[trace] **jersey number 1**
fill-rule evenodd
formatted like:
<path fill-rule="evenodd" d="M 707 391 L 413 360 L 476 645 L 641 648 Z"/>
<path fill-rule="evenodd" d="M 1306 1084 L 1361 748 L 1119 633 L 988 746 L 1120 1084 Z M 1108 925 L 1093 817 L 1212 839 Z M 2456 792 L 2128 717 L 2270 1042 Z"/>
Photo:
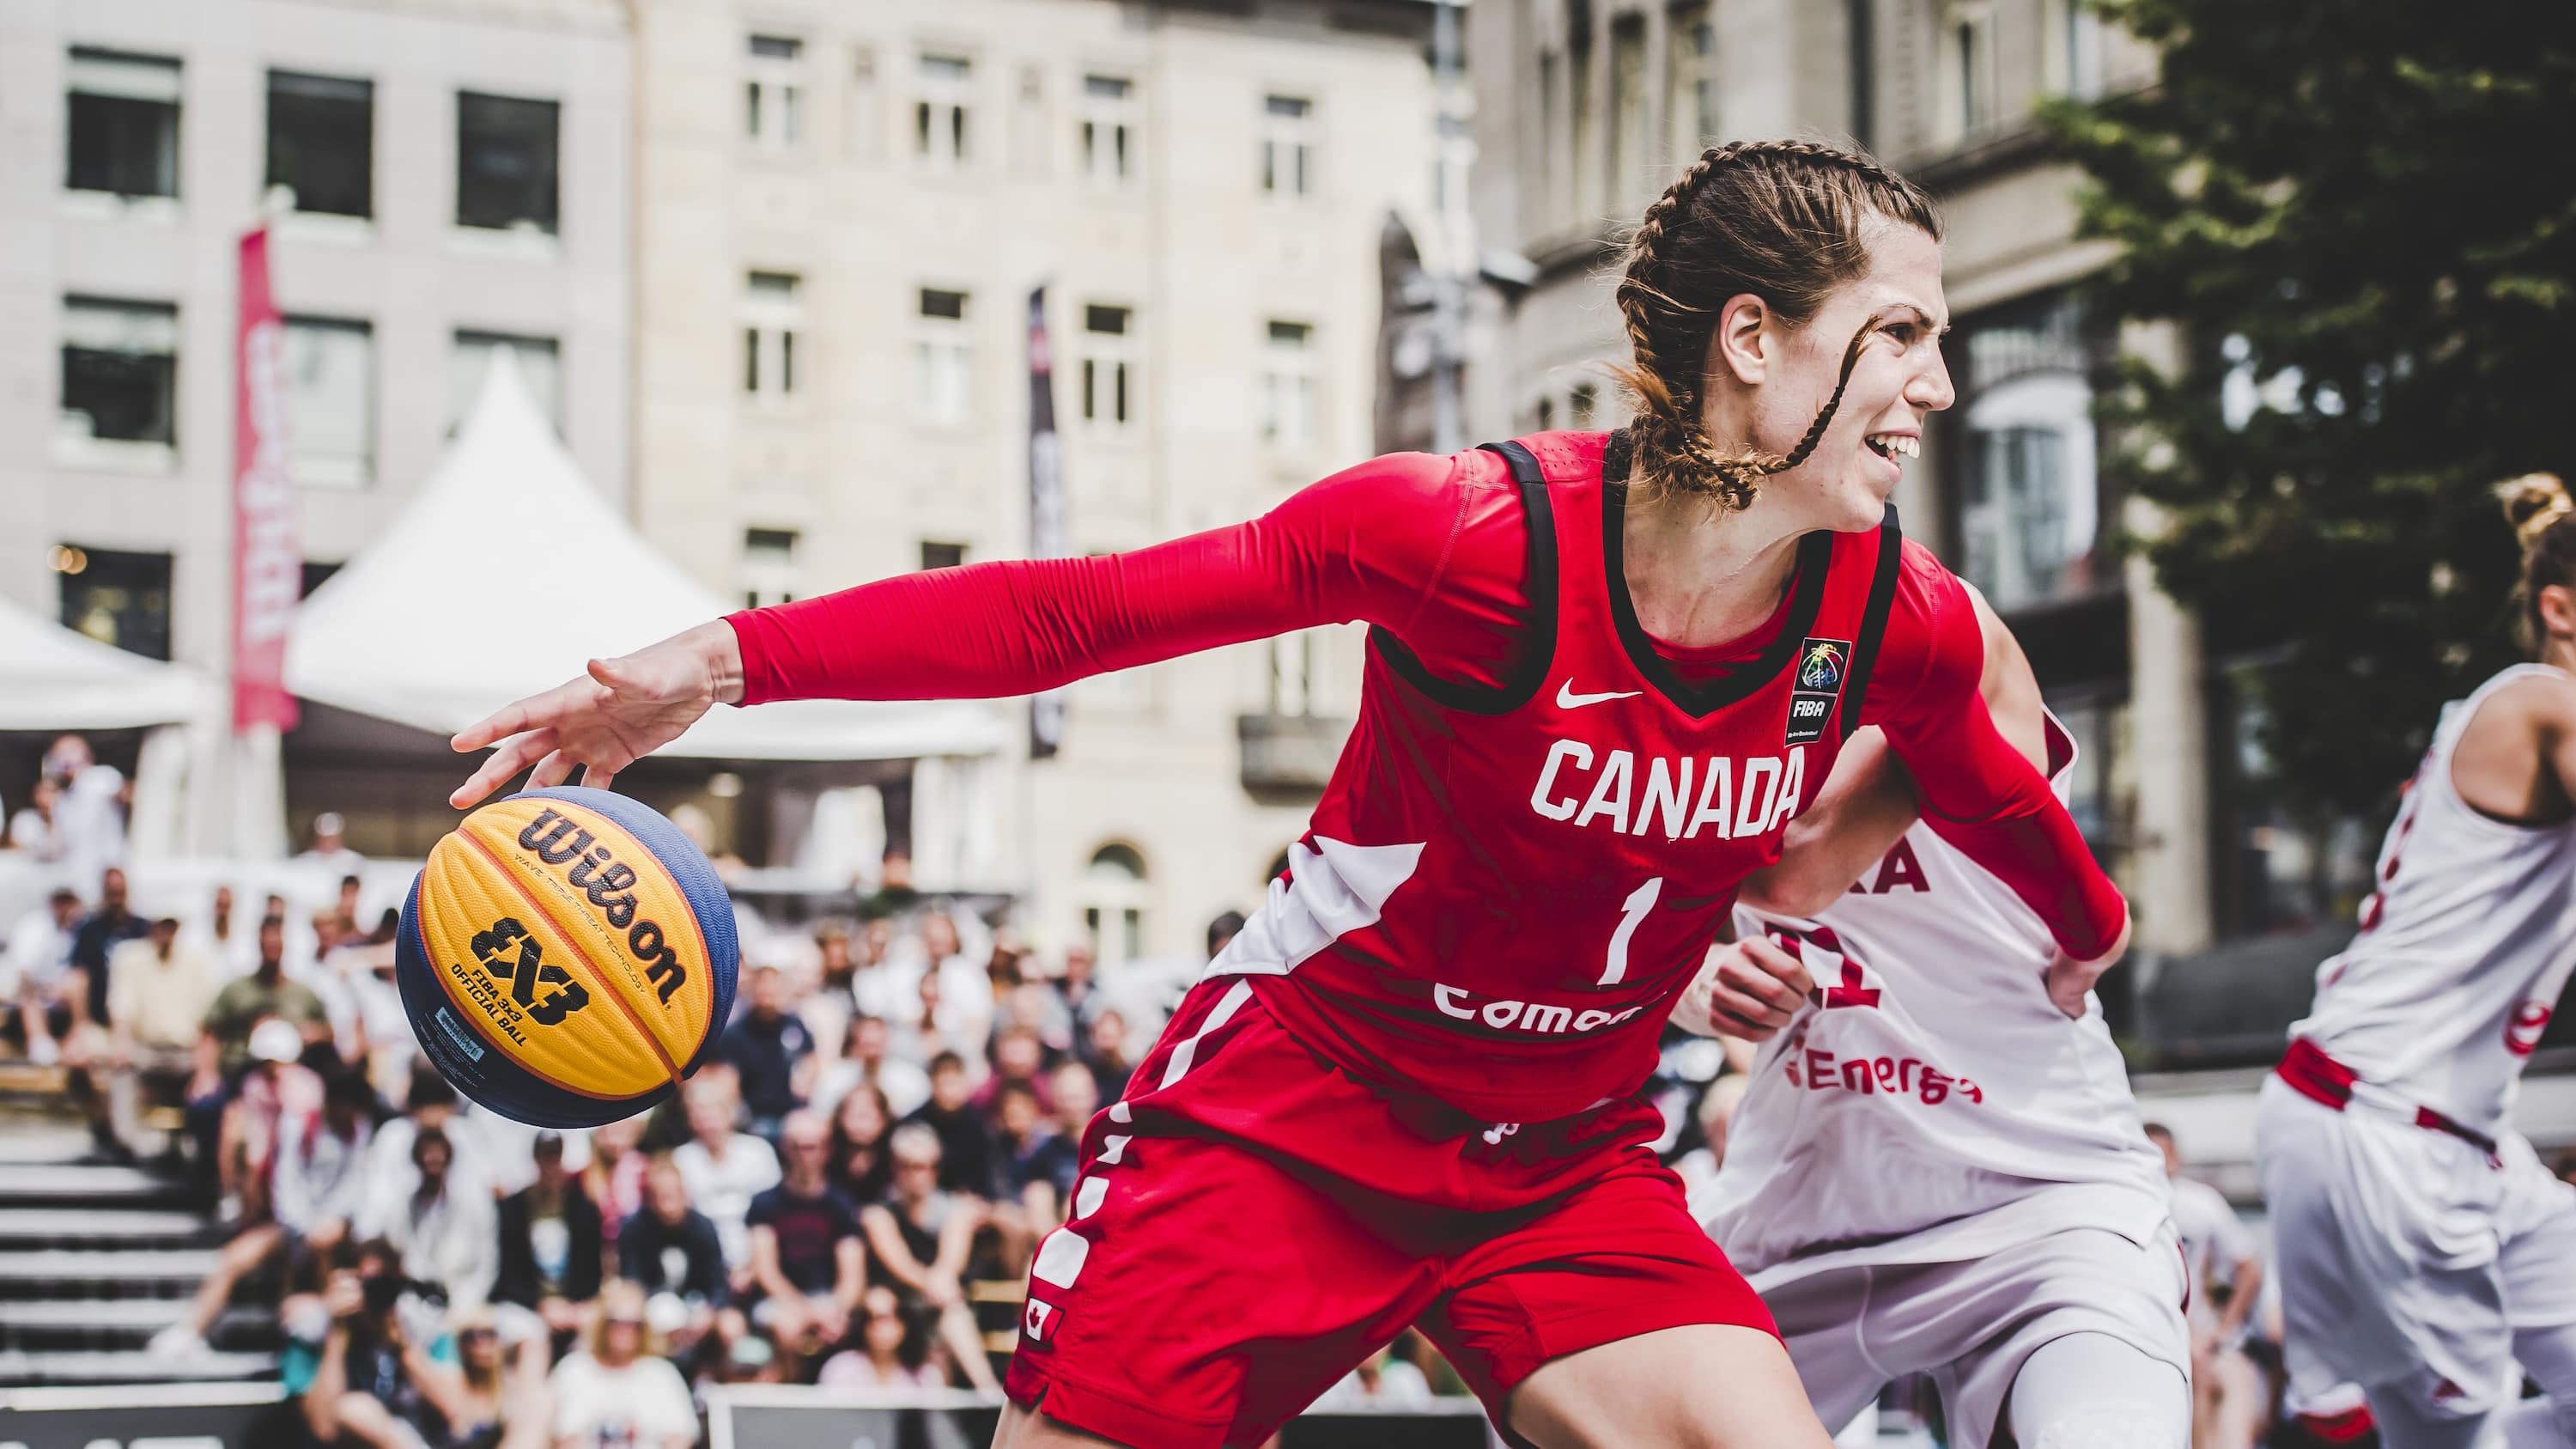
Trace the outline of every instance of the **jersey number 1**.
<path fill-rule="evenodd" d="M 1614 985 L 1624 980 L 1627 970 L 1630 945 L 1636 929 L 1658 900 L 1665 878 L 1659 876 L 1647 879 L 1623 901 L 1623 914 L 1609 941 L 1604 971 L 1596 984 L 1603 986 Z"/>

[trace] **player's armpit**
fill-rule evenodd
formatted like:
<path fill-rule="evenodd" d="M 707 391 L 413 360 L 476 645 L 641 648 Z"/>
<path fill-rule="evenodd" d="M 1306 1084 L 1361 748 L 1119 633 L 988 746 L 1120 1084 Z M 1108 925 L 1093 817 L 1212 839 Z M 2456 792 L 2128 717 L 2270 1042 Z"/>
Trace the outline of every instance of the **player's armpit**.
<path fill-rule="evenodd" d="M 1813 917 L 1830 906 L 1887 853 L 1919 816 L 1912 776 L 1887 744 L 1883 732 L 1872 726 L 1856 732 L 1842 748 L 1830 777 L 1813 805 L 1789 824 L 1781 860 L 1745 880 L 1738 897 L 1745 906 L 1777 915 Z"/>

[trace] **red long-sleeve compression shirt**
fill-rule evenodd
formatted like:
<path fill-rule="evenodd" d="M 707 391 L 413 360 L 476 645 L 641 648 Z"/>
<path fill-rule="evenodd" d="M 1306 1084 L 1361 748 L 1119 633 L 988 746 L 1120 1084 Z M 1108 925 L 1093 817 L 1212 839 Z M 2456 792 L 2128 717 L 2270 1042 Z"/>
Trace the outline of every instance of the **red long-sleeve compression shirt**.
<path fill-rule="evenodd" d="M 1512 480 L 1494 453 L 1388 455 L 1315 483 L 1257 519 L 1130 552 L 1081 558 L 1000 561 L 895 577 L 807 600 L 730 615 L 743 654 L 746 704 L 802 697 L 869 699 L 999 697 L 1050 689 L 1087 676 L 1319 625 L 1363 621 L 1391 632 L 1436 676 L 1488 686 L 1505 678 L 1530 612 L 1528 522 Z M 2126 906 L 2039 773 L 1997 732 L 1978 692 L 1983 652 L 1980 627 L 1964 587 L 1925 552 L 1908 545 L 1861 719 L 1880 726 L 1917 781 L 1927 819 L 2036 909 L 2068 952 L 2087 959 L 2107 951 L 2125 924 Z M 1747 637 L 1708 648 L 1654 645 L 1686 680 L 1759 655 L 1779 627 L 1777 617 Z"/>

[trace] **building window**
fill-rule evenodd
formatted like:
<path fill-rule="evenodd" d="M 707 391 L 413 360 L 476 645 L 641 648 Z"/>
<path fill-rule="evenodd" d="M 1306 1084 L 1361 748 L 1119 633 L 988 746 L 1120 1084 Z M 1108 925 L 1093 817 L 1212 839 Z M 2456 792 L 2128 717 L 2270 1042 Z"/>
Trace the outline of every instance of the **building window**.
<path fill-rule="evenodd" d="M 2043 43 L 2046 57 L 2043 79 L 2049 91 L 2082 100 L 2098 99 L 2104 91 L 2104 48 L 2100 17 L 2086 0 L 2044 0 Z"/>
<path fill-rule="evenodd" d="M 1315 713 L 1315 670 L 1317 655 L 1316 630 L 1301 630 L 1273 637 L 1269 642 L 1270 662 L 1268 700 L 1269 710 L 1273 715 L 1309 716 Z"/>
<path fill-rule="evenodd" d="M 793 38 L 757 34 L 749 36 L 745 86 L 745 135 L 757 145 L 766 150 L 790 150 L 802 141 L 804 92 L 801 41 Z"/>
<path fill-rule="evenodd" d="M 500 229 L 525 228 L 552 235 L 558 229 L 558 163 L 559 105 L 555 102 L 459 92 L 457 224 L 464 227 Z"/>
<path fill-rule="evenodd" d="M 172 306 L 79 298 L 65 299 L 57 455 L 70 462 L 166 469 L 173 460 L 175 444 L 175 357 L 178 334 L 176 309 Z"/>
<path fill-rule="evenodd" d="M 1977 138 L 1993 125 L 1997 115 L 1992 14 L 1986 3 L 1952 5 L 1943 20 L 1939 53 L 1941 110 L 1937 138 L 1944 143 L 1957 144 Z"/>
<path fill-rule="evenodd" d="M 915 342 L 915 415 L 918 422 L 938 426 L 961 426 L 971 417 L 973 355 L 968 320 L 969 295 L 962 291 L 925 288 L 919 291 L 917 330 Z"/>
<path fill-rule="evenodd" d="M 175 60 L 77 48 L 70 51 L 67 106 L 68 156 L 66 183 L 70 189 L 128 196 L 177 197 L 182 66 Z"/>
<path fill-rule="evenodd" d="M 1645 25 L 1642 15 L 1628 14 L 1612 23 L 1610 56 L 1611 150 L 1608 172 L 1613 198 L 1624 202 L 1646 181 L 1650 166 L 1647 115 Z"/>
<path fill-rule="evenodd" d="M 967 544 L 925 540 L 920 543 L 920 568 L 924 570 L 958 567 L 965 562 Z"/>
<path fill-rule="evenodd" d="M 361 488 L 372 482 L 373 401 L 372 329 L 366 322 L 290 317 L 285 328 L 289 417 L 292 434 L 290 473 L 296 481 L 313 487 Z"/>
<path fill-rule="evenodd" d="M 1144 959 L 1148 950 L 1147 914 L 1149 902 L 1149 883 L 1143 856 L 1130 845 L 1111 843 L 1095 851 L 1084 876 L 1084 920 L 1094 944 L 1096 963 L 1104 971 Z"/>
<path fill-rule="evenodd" d="M 1089 74 L 1085 77 L 1079 133 L 1086 177 L 1096 183 L 1120 186 L 1134 178 L 1136 171 L 1136 146 L 1139 130 L 1133 82 L 1123 78 Z"/>
<path fill-rule="evenodd" d="M 1556 162 L 1557 118 L 1563 112 L 1559 94 L 1561 65 L 1559 57 L 1553 52 L 1543 51 L 1538 55 L 1537 112 L 1538 133 L 1535 154 L 1536 194 L 1548 208 L 1557 206 L 1556 184 L 1560 169 Z"/>
<path fill-rule="evenodd" d="M 1135 416 L 1133 332 L 1134 312 L 1128 307 L 1092 304 L 1086 306 L 1080 374 L 1080 413 L 1085 422 L 1108 428 L 1125 428 Z"/>
<path fill-rule="evenodd" d="M 496 352 L 509 348 L 518 371 L 539 410 L 550 420 L 559 436 L 563 433 L 559 342 L 554 338 L 460 329 L 454 334 L 451 354 L 448 423 L 450 434 L 459 426 L 480 392 L 486 372 Z"/>
<path fill-rule="evenodd" d="M 53 550 L 52 559 L 59 581 L 60 620 L 64 626 L 106 644 L 157 660 L 170 659 L 172 554 L 124 552 L 64 543 Z"/>
<path fill-rule="evenodd" d="M 743 308 L 744 392 L 757 398 L 782 401 L 795 395 L 801 385 L 799 343 L 803 322 L 801 279 L 795 274 L 755 270 L 748 274 Z"/>
<path fill-rule="evenodd" d="M 266 185 L 287 187 L 296 211 L 357 217 L 372 215 L 372 83 L 366 80 L 275 71 L 268 73 Z"/>
<path fill-rule="evenodd" d="M 1590 6 L 1570 7 L 1567 59 L 1569 98 L 1567 111 L 1571 127 L 1568 183 L 1572 206 L 1579 216 L 1591 216 L 1601 210 L 1596 182 L 1602 158 L 1599 149 L 1598 117 L 1594 105 L 1593 45 Z"/>
<path fill-rule="evenodd" d="M 1847 29 L 1849 40 L 1848 70 L 1850 77 L 1851 128 L 1854 138 L 1865 148 L 1874 146 L 1876 99 L 1875 72 L 1875 6 L 1872 0 L 1848 0 Z"/>
<path fill-rule="evenodd" d="M 1687 161 L 1717 142 L 1718 131 L 1715 29 L 1708 3 L 1684 5 L 1671 12 L 1669 47 L 1669 76 L 1666 104 L 1672 133 L 1670 146 L 1675 157 Z"/>
<path fill-rule="evenodd" d="M 884 122 L 876 53 L 873 47 L 862 45 L 853 48 L 849 90 L 845 102 L 845 120 L 849 155 L 853 160 L 874 161 L 882 155 Z"/>
<path fill-rule="evenodd" d="M 1263 438 L 1269 446 L 1284 453 L 1310 451 L 1317 442 L 1318 424 L 1316 365 L 1313 327 L 1308 323 L 1269 321 L 1263 385 Z"/>
<path fill-rule="evenodd" d="M 945 172 L 961 167 L 969 158 L 969 135 L 971 66 L 967 58 L 950 55 L 924 54 L 918 62 L 919 97 L 915 106 L 915 151 L 929 169 Z"/>
<path fill-rule="evenodd" d="M 2113 580 L 2094 577 L 2100 510 L 2087 356 L 2076 306 L 2062 294 L 1992 320 L 1974 321 L 1954 334 L 1953 347 L 1966 361 L 1956 372 L 1965 380 L 1958 433 L 1961 457 L 1955 460 L 1962 571 L 2000 610 L 2082 596 Z"/>
<path fill-rule="evenodd" d="M 1311 193 L 1314 139 L 1313 106 L 1311 100 L 1272 94 L 1266 98 L 1262 139 L 1262 190 L 1274 195 L 1303 197 Z"/>
<path fill-rule="evenodd" d="M 742 576 L 746 608 L 757 608 L 790 602 L 799 597 L 795 555 L 800 535 L 792 529 L 750 528 L 745 530 L 742 557 Z"/>

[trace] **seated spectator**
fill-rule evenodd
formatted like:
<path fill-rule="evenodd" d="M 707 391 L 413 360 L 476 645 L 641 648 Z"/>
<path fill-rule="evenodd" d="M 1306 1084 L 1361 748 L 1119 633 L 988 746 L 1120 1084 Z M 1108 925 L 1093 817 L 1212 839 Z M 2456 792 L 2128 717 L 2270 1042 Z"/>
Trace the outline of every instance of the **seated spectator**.
<path fill-rule="evenodd" d="M 334 1270 L 322 1295 L 328 1323 L 319 1341 L 290 1338 L 281 1371 L 287 1393 L 298 1398 L 306 1428 L 321 1445 L 390 1449 L 448 1444 L 448 1422 L 423 1386 L 441 1364 L 453 1362 L 454 1344 L 445 1334 L 426 1339 L 406 1322 L 404 1278 L 395 1253 L 387 1244 L 369 1244 L 360 1250 L 358 1267 Z"/>
<path fill-rule="evenodd" d="M 264 919 L 259 928 L 259 962 L 251 974 L 222 985 L 206 1012 L 202 1027 L 219 1048 L 219 1068 L 227 1080 L 237 1075 L 248 1060 L 248 1035 L 252 1024 L 263 1019 L 285 1020 L 306 1040 L 322 1040 L 328 1033 L 328 1016 L 319 998 L 308 986 L 289 977 L 285 968 L 283 920 Z"/>
<path fill-rule="evenodd" d="M 992 1122 L 998 1099 L 1004 1089 L 1015 1085 L 1033 1094 L 1042 1110 L 1052 1110 L 1051 1090 L 1042 1078 L 1046 1049 L 1036 1030 L 1025 1026 L 1008 1026 L 997 1032 L 991 1045 L 991 1071 L 971 1101 L 986 1113 L 988 1123 Z"/>
<path fill-rule="evenodd" d="M 601 1285 L 603 1261 L 601 1212 L 565 1168 L 565 1144 L 561 1135 L 547 1130 L 536 1137 L 532 1150 L 538 1177 L 530 1186 L 502 1200 L 498 1207 L 499 1257 L 492 1301 L 531 1308 L 561 1344 L 567 1344 L 588 1322 Z"/>
<path fill-rule="evenodd" d="M 913 976 L 898 958 L 895 927 L 892 919 L 877 917 L 863 922 L 856 945 L 850 986 L 857 1013 L 890 1020 L 913 1000 Z"/>
<path fill-rule="evenodd" d="M 105 869 L 123 864 L 126 856 L 126 811 L 131 795 L 130 785 L 119 770 L 96 762 L 87 742 L 78 735 L 66 735 L 48 749 L 45 772 L 62 780 L 62 792 L 55 810 L 56 832 L 62 846 L 62 865 L 76 886 L 102 878 Z"/>
<path fill-rule="evenodd" d="M 725 1323 L 732 1299 L 725 1262 L 715 1224 L 691 1206 L 685 1182 L 667 1155 L 651 1157 L 645 1176 L 645 1205 L 623 1223 L 619 1231 L 620 1276 L 638 1285 L 649 1297 L 653 1317 L 666 1325 L 676 1353 L 685 1356 L 712 1328 L 727 1340 L 739 1333 L 738 1325 Z"/>
<path fill-rule="evenodd" d="M 852 1203 L 863 1206 L 881 1200 L 892 1184 L 892 1164 L 887 1142 L 895 1125 L 883 1094 L 873 1087 L 856 1089 L 842 1097 L 833 1115 L 829 1171 L 834 1184 Z"/>
<path fill-rule="evenodd" d="M 1103 1010 L 1093 1019 L 1083 1058 L 1092 1069 L 1100 1101 L 1113 1103 L 1123 1099 L 1136 1064 L 1128 1055 L 1128 1024 L 1124 1012 L 1113 1008 Z"/>
<path fill-rule="evenodd" d="M 101 873 L 99 905 L 74 927 L 69 962 L 78 988 L 69 996 L 77 1020 L 104 1027 L 108 1020 L 108 959 L 117 945 L 144 937 L 149 925 L 129 909 L 127 880 L 124 870 L 112 866 Z"/>
<path fill-rule="evenodd" d="M 829 1182 L 826 1167 L 829 1142 L 827 1125 L 818 1114 L 802 1111 L 791 1113 L 782 1126 L 780 1145 L 786 1159 L 783 1181 L 755 1197 L 747 1214 L 755 1300 L 750 1309 L 752 1321 L 767 1329 L 781 1350 L 802 1359 L 812 1358 L 843 1339 L 865 1284 L 865 1253 L 854 1207 Z"/>
<path fill-rule="evenodd" d="M 58 777 L 40 776 L 33 787 L 29 803 L 10 818 L 5 844 L 5 849 L 27 853 L 36 860 L 51 863 L 64 859 L 66 847 L 58 826 L 58 812 L 64 784 Z"/>
<path fill-rule="evenodd" d="M 338 812 L 326 811 L 317 815 L 312 822 L 313 842 L 311 847 L 294 858 L 294 862 L 301 870 L 318 881 L 333 880 L 354 880 L 365 867 L 365 858 L 347 847 L 343 838 L 345 821 Z"/>
<path fill-rule="evenodd" d="M 268 1217 L 247 1223 L 219 1253 L 215 1267 L 201 1283 L 188 1316 L 159 1333 L 150 1344 L 155 1355 L 190 1356 L 208 1351 L 206 1337 L 240 1281 L 276 1257 L 327 1256 L 344 1241 L 363 1194 L 365 1153 L 373 1129 L 374 1096 L 362 1078 L 344 1072 L 326 1081 L 320 1110 L 287 1125 L 271 1171 Z"/>
<path fill-rule="evenodd" d="M 74 930 L 81 916 L 79 896 L 66 886 L 53 889 L 45 906 L 30 912 L 13 925 L 0 966 L 7 979 L 7 989 L 0 993 L 0 1011 L 7 1013 L 8 1031 L 37 1065 L 50 1065 L 59 1059 L 59 1043 L 72 1024 L 70 958 Z"/>
<path fill-rule="evenodd" d="M 971 1106 L 971 1088 L 964 1062 L 955 1052 L 942 1052 L 930 1062 L 931 1099 L 905 1119 L 906 1124 L 921 1124 L 936 1134 L 943 1146 L 940 1188 L 988 1198 L 995 1190 L 992 1141 L 981 1114 Z"/>
<path fill-rule="evenodd" d="M 813 990 L 797 1009 L 817 1047 L 827 1049 L 839 1047 L 846 1039 L 849 1022 L 856 1013 L 852 984 L 857 969 L 847 928 L 837 922 L 827 922 L 817 928 L 814 937 L 818 955 L 818 979 Z M 812 1101 L 819 1110 L 829 1111 L 828 1104 Z"/>
<path fill-rule="evenodd" d="M 246 1065 L 227 1093 L 218 1081 L 212 1094 L 217 1105 L 215 1142 L 209 1155 L 223 1199 L 218 1215 L 227 1222 L 248 1223 L 265 1220 L 272 1212 L 273 1163 L 289 1129 L 320 1108 L 326 1095 L 320 1076 L 301 1064 L 303 1038 L 292 1025 L 275 1017 L 262 1018 L 247 1032 Z M 207 1097 L 198 1090 L 206 1085 L 201 1054 L 199 1077 L 191 1082 L 191 1110 Z"/>
<path fill-rule="evenodd" d="M 644 1294 L 635 1285 L 620 1281 L 604 1286 L 588 1351 L 571 1353 L 555 1368 L 551 1382 L 555 1401 L 554 1428 L 557 1449 L 688 1449 L 697 1442 L 698 1422 L 687 1385 L 669 1360 L 647 1355 Z"/>
<path fill-rule="evenodd" d="M 247 920 L 235 909 L 236 897 L 231 885 L 218 885 L 208 914 L 183 929 L 183 938 L 208 959 L 221 982 L 252 973 L 258 963 L 256 922 Z"/>
<path fill-rule="evenodd" d="M 1014 1082 L 1005 1089 L 998 1105 L 997 1157 L 999 1182 L 992 1219 L 1002 1236 L 1003 1257 L 1015 1269 L 1026 1265 L 1038 1239 L 1065 1220 L 1064 1206 L 1080 1167 L 1078 1145 L 1057 1132 L 1041 1111 L 1036 1096 L 1026 1085 Z"/>
<path fill-rule="evenodd" d="M 84 1072 L 74 1094 L 91 1110 L 93 1135 L 106 1156 L 129 1159 L 140 1136 L 140 1100 L 147 1089 L 160 1098 L 183 1098 L 184 1088 L 194 1069 L 200 1025 L 219 987 L 215 971 L 203 956 L 181 938 L 178 921 L 165 917 L 154 922 L 146 939 L 120 945 L 110 957 L 109 1044 L 100 1066 L 110 1076 L 104 1103 Z"/>
<path fill-rule="evenodd" d="M 644 1205 L 647 1159 L 640 1149 L 645 1119 L 639 1116 L 602 1125 L 591 1132 L 592 1159 L 580 1175 L 581 1184 L 602 1215 L 604 1252 L 613 1260 L 622 1223 Z"/>
<path fill-rule="evenodd" d="M 929 1341 L 903 1311 L 900 1297 L 890 1288 L 880 1285 L 868 1288 L 861 1301 L 857 1344 L 825 1361 L 816 1380 L 820 1387 L 840 1390 L 935 1389 L 947 1387 L 945 1376 L 926 1362 Z"/>
<path fill-rule="evenodd" d="M 694 1205 L 715 1223 L 736 1292 L 746 1289 L 749 1282 L 749 1248 L 746 1218 L 752 1198 L 781 1180 L 775 1152 L 764 1139 L 733 1130 L 734 1100 L 721 1084 L 694 1079 L 685 1090 L 687 1120 L 692 1136 L 671 1154 Z"/>
<path fill-rule="evenodd" d="M 417 1061 L 405 1089 L 403 1114 L 381 1123 L 368 1157 L 367 1210 L 390 1212 L 418 1186 L 418 1177 L 411 1158 L 416 1133 L 428 1130 L 441 1131 L 449 1141 L 452 1157 L 447 1176 L 458 1192 L 477 1191 L 489 1197 L 494 1174 L 485 1142 L 461 1112 L 456 1091 L 429 1061 Z"/>
<path fill-rule="evenodd" d="M 449 1321 L 456 1355 L 453 1364 L 433 1358 L 420 1375 L 420 1390 L 435 1404 L 449 1428 L 448 1449 L 541 1449 L 551 1442 L 552 1399 L 547 1377 L 553 1355 L 533 1326 L 521 1320 L 507 1340 L 491 1307 L 478 1306 L 458 1311 Z"/>
<path fill-rule="evenodd" d="M 919 1065 L 888 1055 L 890 1032 L 882 1018 L 861 1015 L 850 1018 L 837 1060 L 826 1063 L 816 1075 L 809 1106 L 828 1115 L 835 1111 L 847 1093 L 862 1082 L 880 1091 L 891 1111 L 900 1116 L 915 1110 L 930 1097 L 927 1074 Z"/>
<path fill-rule="evenodd" d="M 766 962 L 751 969 L 747 995 L 748 1007 L 733 1020 L 717 1043 L 715 1056 L 735 1067 L 743 1103 L 750 1116 L 749 1132 L 766 1140 L 776 1140 L 781 1119 L 802 1104 L 819 1064 L 814 1058 L 814 1038 L 801 1019 L 790 1011 L 786 973 Z"/>
<path fill-rule="evenodd" d="M 358 1229 L 362 1237 L 382 1238 L 399 1251 L 403 1273 L 416 1283 L 436 1286 L 453 1307 L 468 1307 L 488 1301 L 498 1269 L 499 1237 L 493 1200 L 487 1192 L 460 1186 L 449 1179 L 454 1150 L 444 1130 L 423 1127 L 415 1132 L 410 1153 L 418 1182 L 409 1194 L 389 1204 L 381 1197 L 374 1199 Z"/>
<path fill-rule="evenodd" d="M 862 1209 L 861 1224 L 873 1259 L 897 1291 L 937 1314 L 938 1333 L 974 1387 L 996 1393 L 1001 1387 L 983 1351 L 981 1339 L 963 1292 L 962 1275 L 984 1212 L 975 1199 L 942 1190 L 942 1155 L 938 1133 L 914 1122 L 898 1129 L 893 1138 L 894 1188 L 887 1202 Z"/>
<path fill-rule="evenodd" d="M 1072 1050 L 1083 1041 L 1092 1022 L 1108 1002 L 1096 979 L 1096 953 L 1089 941 L 1078 939 L 1065 946 L 1061 974 L 1048 983 L 1061 1019 L 1060 1034 L 1051 1039 L 1058 1050 Z"/>

